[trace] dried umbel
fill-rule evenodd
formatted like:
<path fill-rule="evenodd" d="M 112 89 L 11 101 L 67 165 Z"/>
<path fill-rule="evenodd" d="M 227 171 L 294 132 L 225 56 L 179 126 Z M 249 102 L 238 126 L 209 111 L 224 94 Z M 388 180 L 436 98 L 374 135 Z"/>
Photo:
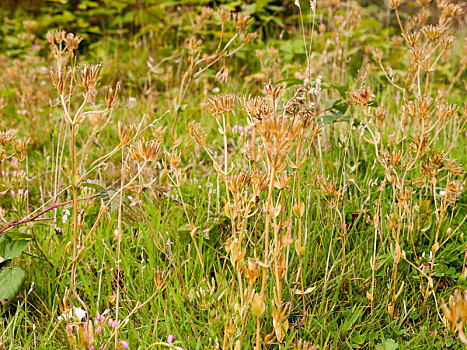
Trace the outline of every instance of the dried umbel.
<path fill-rule="evenodd" d="M 123 124 L 120 120 L 118 123 L 118 134 L 120 141 L 120 146 L 126 145 L 135 135 L 136 133 L 136 126 L 133 124 L 131 124 L 123 126 Z"/>
<path fill-rule="evenodd" d="M 449 302 L 447 303 L 441 298 L 441 307 L 443 311 L 445 317 L 448 322 L 448 326 L 452 331 L 457 332 L 460 339 L 464 344 L 467 344 L 467 338 L 464 332 L 464 326 L 467 320 L 467 291 L 464 290 L 463 296 L 461 290 L 455 290 L 454 294 L 449 298 Z"/>
<path fill-rule="evenodd" d="M 272 85 L 270 81 L 269 83 L 265 85 L 265 91 L 273 100 L 277 100 L 282 92 L 284 87 L 284 85 L 282 84 L 278 84 L 275 86 Z"/>
<path fill-rule="evenodd" d="M 110 86 L 106 87 L 105 90 L 105 100 L 107 108 L 110 109 L 114 108 L 117 105 L 118 101 L 118 93 L 120 89 L 120 83 L 119 81 L 116 85 L 115 89 L 114 89 Z"/>
<path fill-rule="evenodd" d="M 24 160 L 26 156 L 27 147 L 31 140 L 30 138 L 26 138 L 22 139 L 17 139 L 15 143 L 14 144 L 14 149 L 17 157 L 20 162 Z"/>
<path fill-rule="evenodd" d="M 437 114 L 439 118 L 447 121 L 451 119 L 451 118 L 455 116 L 459 108 L 456 104 L 451 104 L 453 105 L 447 104 L 439 104 L 436 106 L 437 112 Z"/>
<path fill-rule="evenodd" d="M 159 140 L 153 140 L 149 141 L 141 140 L 133 146 L 131 150 L 130 149 L 130 154 L 134 160 L 139 161 L 143 159 L 147 162 L 154 161 L 156 159 L 160 149 L 161 143 Z"/>
<path fill-rule="evenodd" d="M 226 184 L 228 188 L 234 196 L 235 196 L 241 193 L 247 189 L 251 184 L 251 176 L 250 172 L 245 170 L 241 170 L 241 171 L 235 174 L 226 176 L 225 179 Z"/>
<path fill-rule="evenodd" d="M 372 114 L 375 120 L 375 123 L 376 127 L 381 128 L 386 118 L 386 110 L 384 109 L 385 108 L 380 106 L 378 107 L 377 107 L 372 110 Z"/>
<path fill-rule="evenodd" d="M 175 149 L 170 152 L 167 152 L 167 160 L 172 168 L 173 169 L 177 168 L 181 161 L 181 151 Z"/>
<path fill-rule="evenodd" d="M 71 80 L 72 76 L 73 75 L 71 70 L 65 71 L 65 69 L 57 67 L 55 67 L 49 71 L 51 76 L 52 82 L 59 95 L 62 95 Z"/>
<path fill-rule="evenodd" d="M 65 43 L 66 47 L 70 52 L 77 49 L 79 45 L 79 44 L 83 39 L 80 37 L 76 35 L 76 36 L 72 33 L 68 33 L 66 36 Z"/>
<path fill-rule="evenodd" d="M 427 38 L 427 39 L 433 43 L 436 43 L 444 33 L 444 29 L 438 25 L 426 25 L 428 26 L 424 26 L 421 30 Z"/>
<path fill-rule="evenodd" d="M 464 167 L 460 164 L 458 163 L 454 160 L 447 160 L 444 166 L 445 168 L 450 174 L 454 176 L 461 177 L 464 175 L 465 171 Z"/>
<path fill-rule="evenodd" d="M 408 47 L 414 47 L 418 44 L 420 37 L 420 31 L 413 31 L 415 32 L 407 33 L 403 33 L 402 35 Z"/>
<path fill-rule="evenodd" d="M 240 31 L 245 30 L 250 21 L 251 17 L 249 15 L 245 15 L 240 13 L 235 13 L 233 16 L 234 22 L 236 26 L 238 31 Z"/>
<path fill-rule="evenodd" d="M 367 87 L 360 87 L 362 88 L 355 89 L 349 92 L 348 95 L 349 99 L 353 102 L 357 104 L 363 105 L 367 105 L 369 100 L 371 96 L 371 90 Z"/>
<path fill-rule="evenodd" d="M 102 68 L 102 63 L 97 64 L 92 65 L 86 64 L 83 69 L 79 68 L 80 67 L 75 67 L 73 71 L 73 78 L 76 85 L 83 88 L 87 91 L 96 87 L 97 82 Z"/>
<path fill-rule="evenodd" d="M 202 125 L 193 121 L 188 124 L 187 130 L 190 135 L 195 141 L 195 142 L 204 147 L 205 143 L 206 135 L 204 127 L 200 126 Z"/>
<path fill-rule="evenodd" d="M 257 129 L 262 139 L 267 156 L 271 166 L 276 169 L 280 169 L 283 165 L 282 161 L 284 160 L 285 156 L 290 150 L 293 145 L 293 142 L 302 131 L 303 123 L 297 118 L 290 118 L 282 115 L 275 117 L 268 117 L 256 123 Z"/>
<path fill-rule="evenodd" d="M 235 98 L 234 94 L 222 94 L 213 96 L 205 100 L 204 104 L 208 110 L 213 116 L 217 116 L 221 115 L 230 111 L 234 108 Z"/>
<path fill-rule="evenodd" d="M 5 148 L 17 137 L 8 131 L 0 131 L 0 145 L 4 148 Z"/>
<path fill-rule="evenodd" d="M 248 118 L 250 124 L 253 125 L 255 124 L 255 121 L 260 121 L 265 118 L 272 116 L 274 112 L 273 108 L 268 104 L 264 98 L 260 97 L 249 98 L 243 97 L 240 101 L 241 105 L 245 108 Z"/>
<path fill-rule="evenodd" d="M 231 11 L 220 7 L 218 9 L 218 13 L 220 18 L 222 22 L 228 21 L 229 20 L 231 15 Z"/>

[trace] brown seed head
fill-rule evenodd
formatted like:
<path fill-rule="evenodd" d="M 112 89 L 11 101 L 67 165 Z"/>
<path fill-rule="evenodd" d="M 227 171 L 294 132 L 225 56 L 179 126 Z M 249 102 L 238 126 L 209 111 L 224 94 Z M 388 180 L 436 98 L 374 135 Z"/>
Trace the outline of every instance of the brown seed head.
<path fill-rule="evenodd" d="M 229 20 L 231 15 L 231 11 L 220 7 L 218 9 L 218 13 L 220 18 L 222 22 L 228 21 Z"/>
<path fill-rule="evenodd" d="M 367 87 L 363 87 L 353 90 L 348 93 L 349 99 L 356 104 L 365 105 L 367 104 L 371 96 L 371 90 Z"/>
<path fill-rule="evenodd" d="M 77 67 L 73 70 L 73 78 L 76 85 L 82 87 L 87 91 L 95 88 L 102 68 L 102 63 L 94 65 L 85 64 L 84 69 Z"/>
<path fill-rule="evenodd" d="M 424 34 L 432 43 L 436 43 L 443 34 L 444 33 L 444 29 L 438 25 L 434 25 L 436 26 L 430 24 L 423 27 L 421 30 Z"/>
<path fill-rule="evenodd" d="M 166 157 L 167 155 L 167 160 L 173 169 L 177 168 L 181 161 L 181 151 L 175 149 L 170 152 L 167 152 Z"/>
<path fill-rule="evenodd" d="M 193 121 L 191 121 L 188 125 L 187 130 L 190 135 L 195 141 L 195 142 L 204 147 L 205 143 L 206 136 L 205 129 L 202 125 Z"/>
<path fill-rule="evenodd" d="M 407 46 L 411 47 L 415 47 L 419 41 L 420 37 L 420 31 L 413 31 L 415 32 L 407 33 L 403 33 L 402 35 L 406 42 Z"/>
<path fill-rule="evenodd" d="M 70 52 L 77 49 L 79 45 L 79 43 L 84 39 L 80 38 L 82 37 L 76 36 L 72 33 L 68 33 L 66 36 L 65 43 L 66 47 Z"/>
<path fill-rule="evenodd" d="M 115 90 L 110 86 L 106 87 L 105 90 L 105 100 L 107 108 L 110 109 L 114 108 L 117 105 L 118 101 L 118 93 L 120 89 L 120 83 L 119 81 L 116 85 Z"/>
<path fill-rule="evenodd" d="M 213 96 L 205 100 L 204 104 L 212 115 L 216 117 L 230 111 L 234 108 L 235 96 L 232 94 L 222 94 Z"/>
<path fill-rule="evenodd" d="M 17 137 L 8 131 L 0 131 L 0 145 L 4 148 L 5 148 Z"/>
<path fill-rule="evenodd" d="M 65 69 L 55 67 L 50 70 L 50 73 L 52 81 L 52 82 L 59 95 L 62 95 L 64 92 L 73 75 L 71 70 L 66 71 L 65 73 Z"/>
<path fill-rule="evenodd" d="M 245 30 L 250 21 L 250 16 L 239 13 L 235 13 L 233 16 L 234 22 L 236 26 L 238 31 L 240 31 Z"/>
<path fill-rule="evenodd" d="M 126 145 L 135 135 L 136 133 L 136 126 L 133 124 L 125 125 L 123 128 L 123 124 L 120 120 L 118 123 L 118 134 L 120 141 L 120 146 Z"/>
<path fill-rule="evenodd" d="M 401 2 L 401 0 L 389 0 L 389 4 L 392 8 L 396 9 L 400 6 Z"/>
<path fill-rule="evenodd" d="M 282 84 L 278 84 L 274 86 L 270 83 L 272 82 L 270 80 L 269 83 L 265 85 L 265 91 L 273 100 L 277 100 L 282 92 L 284 85 Z"/>

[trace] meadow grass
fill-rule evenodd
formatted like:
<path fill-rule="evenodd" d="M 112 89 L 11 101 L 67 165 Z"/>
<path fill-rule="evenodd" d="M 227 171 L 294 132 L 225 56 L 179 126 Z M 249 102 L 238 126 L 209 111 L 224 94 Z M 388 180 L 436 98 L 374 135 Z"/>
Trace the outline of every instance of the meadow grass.
<path fill-rule="evenodd" d="M 334 1 L 266 8 L 284 24 L 280 32 L 259 9 L 252 13 L 265 23 L 253 24 L 244 7 L 239 12 L 188 4 L 160 6 L 172 24 L 161 21 L 155 29 L 143 22 L 135 36 L 109 33 L 91 44 L 83 54 L 80 34 L 51 29 L 45 37 L 36 36 L 37 22 L 22 22 L 20 39 L 42 47 L 38 53 L 28 46 L 16 58 L 1 56 L 0 143 L 0 294 L 3 300 L 0 316 L 0 349 L 105 349 L 109 348 L 256 349 L 416 349 L 463 348 L 467 303 L 456 290 L 465 290 L 465 262 L 467 129 L 465 21 L 460 6 L 446 2 L 414 1 L 411 8 L 392 0 L 389 7 Z M 391 25 L 377 26 L 371 16 L 383 8 Z M 138 10 L 140 20 L 150 4 Z M 31 218 L 50 207 L 42 216 Z"/>

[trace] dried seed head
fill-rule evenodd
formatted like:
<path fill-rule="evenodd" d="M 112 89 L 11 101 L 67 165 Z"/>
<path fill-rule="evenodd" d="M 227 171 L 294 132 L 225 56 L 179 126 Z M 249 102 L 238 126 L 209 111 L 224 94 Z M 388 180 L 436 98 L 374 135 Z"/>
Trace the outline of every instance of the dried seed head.
<path fill-rule="evenodd" d="M 161 141 L 163 141 L 166 131 L 167 128 L 164 126 L 159 126 L 155 127 L 155 126 L 151 128 L 151 129 L 154 139 Z"/>
<path fill-rule="evenodd" d="M 350 100 L 356 104 L 365 105 L 367 104 L 371 96 L 371 90 L 367 87 L 360 87 L 362 88 L 351 90 L 348 94 Z"/>
<path fill-rule="evenodd" d="M 237 196 L 247 189 L 251 184 L 252 179 L 251 176 L 250 172 L 245 170 L 241 170 L 235 174 L 226 176 L 225 179 L 226 184 L 229 189 L 234 196 Z"/>
<path fill-rule="evenodd" d="M 84 39 L 80 38 L 82 37 L 76 36 L 72 33 L 68 33 L 66 36 L 65 43 L 66 47 L 70 52 L 77 49 L 79 45 L 79 43 Z"/>
<path fill-rule="evenodd" d="M 245 45 L 246 44 L 252 42 L 257 38 L 258 34 L 255 32 L 251 33 L 247 33 L 244 38 Z"/>
<path fill-rule="evenodd" d="M 271 83 L 271 81 L 265 85 L 265 91 L 273 100 L 277 100 L 282 92 L 284 85 L 282 84 L 278 84 L 275 86 L 274 87 Z"/>
<path fill-rule="evenodd" d="M 228 77 L 229 77 L 228 71 L 225 65 L 216 73 L 215 80 L 216 81 L 217 81 L 220 83 L 225 83 L 228 81 Z"/>
<path fill-rule="evenodd" d="M 81 87 L 88 91 L 95 88 L 102 68 L 102 63 L 94 65 L 85 64 L 84 69 L 77 67 L 73 70 L 73 78 L 76 85 Z"/>
<path fill-rule="evenodd" d="M 265 172 L 261 170 L 262 171 L 257 171 L 253 172 L 251 176 L 253 184 L 254 192 L 254 193 L 258 200 L 259 200 L 259 196 L 268 188 L 268 176 Z"/>
<path fill-rule="evenodd" d="M 386 118 L 386 110 L 381 106 L 380 106 L 373 109 L 372 114 L 375 119 L 375 125 L 379 128 L 381 128 Z"/>
<path fill-rule="evenodd" d="M 447 121 L 449 120 L 456 115 L 459 108 L 456 104 L 451 104 L 453 105 L 447 104 L 436 104 L 437 114 L 439 118 Z"/>
<path fill-rule="evenodd" d="M 421 30 L 424 34 L 432 43 L 436 43 L 442 35 L 444 33 L 444 29 L 438 25 L 425 25 Z"/>
<path fill-rule="evenodd" d="M 250 16 L 239 13 L 234 13 L 233 16 L 234 22 L 236 26 L 238 31 L 240 31 L 245 30 L 250 21 Z"/>
<path fill-rule="evenodd" d="M 180 150 L 178 151 L 175 149 L 170 152 L 168 152 L 166 153 L 167 159 L 172 169 L 173 169 L 177 168 L 181 161 L 181 152 Z"/>
<path fill-rule="evenodd" d="M 308 108 L 304 108 L 299 112 L 297 116 L 301 123 L 302 123 L 302 127 L 304 131 L 306 131 L 313 125 L 314 119 L 314 115 L 312 110 Z"/>
<path fill-rule="evenodd" d="M 206 136 L 205 129 L 202 125 L 193 121 L 191 121 L 188 125 L 187 130 L 190 135 L 195 141 L 195 142 L 204 147 L 205 143 Z"/>
<path fill-rule="evenodd" d="M 416 153 L 420 152 L 420 154 L 424 154 L 427 148 L 429 143 L 429 139 L 426 136 L 422 135 L 415 135 L 412 139 L 412 141 L 410 145 L 410 148 L 412 152 Z"/>
<path fill-rule="evenodd" d="M 425 58 L 425 52 L 424 47 L 416 45 L 418 46 L 411 47 L 410 50 L 410 54 L 411 54 L 414 61 L 418 63 L 422 62 Z"/>
<path fill-rule="evenodd" d="M 162 143 L 158 140 L 145 141 L 144 139 L 138 142 L 130 151 L 130 155 L 132 155 L 133 159 L 138 160 L 144 159 L 147 163 L 155 160 L 159 152 L 161 144 Z"/>
<path fill-rule="evenodd" d="M 396 9 L 400 6 L 401 2 L 401 0 L 389 0 L 389 4 L 392 8 Z"/>
<path fill-rule="evenodd" d="M 406 44 L 410 47 L 414 47 L 418 44 L 420 37 L 420 31 L 413 31 L 415 32 L 407 33 L 403 33 L 402 35 L 405 40 Z"/>
<path fill-rule="evenodd" d="M 372 54 L 373 59 L 379 64 L 382 60 L 382 56 L 383 54 L 381 49 L 376 48 L 372 48 L 371 52 Z"/>
<path fill-rule="evenodd" d="M 465 170 L 463 166 L 455 161 L 456 160 L 447 160 L 444 166 L 447 171 L 452 175 L 454 176 L 461 177 L 465 174 Z"/>
<path fill-rule="evenodd" d="M 71 69 L 70 71 L 69 69 L 66 73 L 64 69 L 61 68 L 55 67 L 49 71 L 51 76 L 52 82 L 59 95 L 62 95 L 71 79 L 72 75 Z"/>
<path fill-rule="evenodd" d="M 16 156 L 20 162 L 24 160 L 26 156 L 27 147 L 31 140 L 30 138 L 25 138 L 23 139 L 17 139 L 15 143 L 14 144 L 14 149 L 16 153 Z"/>
<path fill-rule="evenodd" d="M 247 113 L 248 119 L 250 125 L 254 125 L 256 121 L 260 121 L 265 118 L 272 116 L 274 112 L 273 108 L 268 104 L 264 98 L 260 97 L 248 98 L 245 102 L 245 96 L 241 102 Z"/>
<path fill-rule="evenodd" d="M 133 138 L 136 133 L 136 126 L 133 124 L 125 125 L 123 128 L 123 124 L 120 120 L 118 123 L 118 134 L 120 141 L 119 147 L 127 144 Z"/>
<path fill-rule="evenodd" d="M 198 49 L 202 43 L 202 40 L 200 39 L 196 40 L 198 39 L 194 36 L 192 36 L 188 39 L 187 46 L 191 51 L 194 51 Z"/>
<path fill-rule="evenodd" d="M 232 94 L 222 94 L 213 96 L 205 100 L 204 104 L 212 115 L 216 117 L 230 111 L 234 108 L 235 96 Z"/>
<path fill-rule="evenodd" d="M 37 27 L 37 23 L 36 21 L 26 20 L 22 22 L 22 23 L 24 27 L 27 32 L 31 32 L 35 31 Z"/>
<path fill-rule="evenodd" d="M 120 89 L 120 83 L 119 81 L 116 85 L 115 90 L 110 86 L 106 87 L 105 90 L 105 100 L 107 108 L 110 109 L 114 108 L 117 105 L 118 101 L 118 93 Z"/>
<path fill-rule="evenodd" d="M 445 50 L 449 49 L 452 45 L 455 39 L 456 38 L 452 35 L 447 35 L 441 39 L 441 45 Z"/>
<path fill-rule="evenodd" d="M 8 131 L 0 131 L 0 145 L 4 148 L 5 148 L 17 137 Z"/>
<path fill-rule="evenodd" d="M 220 18 L 222 22 L 228 21 L 229 20 L 231 15 L 231 11 L 220 7 L 218 9 L 218 13 Z"/>

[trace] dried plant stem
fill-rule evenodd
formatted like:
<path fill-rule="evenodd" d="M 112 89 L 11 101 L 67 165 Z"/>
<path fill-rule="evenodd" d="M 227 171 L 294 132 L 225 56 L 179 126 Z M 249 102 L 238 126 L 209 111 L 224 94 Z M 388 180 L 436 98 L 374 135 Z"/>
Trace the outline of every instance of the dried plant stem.
<path fill-rule="evenodd" d="M 276 173 L 275 165 L 273 163 L 270 172 L 270 179 L 268 195 L 266 205 L 265 239 L 265 248 L 264 252 L 265 263 L 265 267 L 263 267 L 262 276 L 261 290 L 260 301 L 261 309 L 263 306 L 265 297 L 265 293 L 267 277 L 267 271 L 269 264 L 269 228 L 271 219 L 270 215 L 272 196 L 274 185 L 274 181 Z M 261 344 L 261 333 L 260 335 L 261 327 L 261 317 L 257 317 L 256 341 L 255 350 L 260 350 Z"/>
<path fill-rule="evenodd" d="M 76 125 L 72 124 L 71 129 L 71 143 L 72 177 L 71 181 L 72 185 L 73 201 L 73 254 L 71 270 L 70 289 L 74 298 L 85 308 L 87 317 L 89 317 L 88 309 L 86 305 L 82 299 L 81 299 L 76 290 L 76 275 L 77 253 L 78 237 L 79 233 L 78 214 L 78 190 L 76 181 L 78 177 L 77 170 L 76 168 L 77 164 L 75 149 L 75 126 Z M 72 304 L 73 307 L 73 301 Z"/>

